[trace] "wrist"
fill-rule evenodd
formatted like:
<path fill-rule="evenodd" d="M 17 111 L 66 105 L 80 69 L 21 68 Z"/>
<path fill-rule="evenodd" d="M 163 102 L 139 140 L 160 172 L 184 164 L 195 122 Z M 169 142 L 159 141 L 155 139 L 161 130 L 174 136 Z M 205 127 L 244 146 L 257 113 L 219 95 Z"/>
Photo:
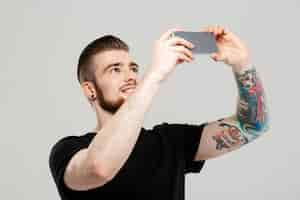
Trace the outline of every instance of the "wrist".
<path fill-rule="evenodd" d="M 248 70 L 251 69 L 255 68 L 254 67 L 254 65 L 250 62 L 240 65 L 236 65 L 232 66 L 232 68 L 234 72 L 239 74 L 243 73 Z"/>
<path fill-rule="evenodd" d="M 163 80 L 163 78 L 159 75 L 151 71 L 149 71 L 149 72 L 145 74 L 144 79 L 144 81 L 149 82 L 154 84 L 158 84 L 159 85 Z"/>

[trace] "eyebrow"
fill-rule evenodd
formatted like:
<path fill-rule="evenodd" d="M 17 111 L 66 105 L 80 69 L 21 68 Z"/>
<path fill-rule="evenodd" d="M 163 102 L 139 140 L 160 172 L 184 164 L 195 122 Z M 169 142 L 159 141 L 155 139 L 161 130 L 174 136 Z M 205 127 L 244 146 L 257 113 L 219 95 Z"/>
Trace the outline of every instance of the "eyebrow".
<path fill-rule="evenodd" d="M 111 67 L 115 65 L 119 65 L 123 66 L 121 62 L 115 62 L 113 63 L 112 63 L 106 66 L 103 71 L 104 72 L 110 68 Z M 134 62 L 130 62 L 130 66 L 134 66 L 138 68 L 139 68 L 139 65 L 138 64 Z"/>

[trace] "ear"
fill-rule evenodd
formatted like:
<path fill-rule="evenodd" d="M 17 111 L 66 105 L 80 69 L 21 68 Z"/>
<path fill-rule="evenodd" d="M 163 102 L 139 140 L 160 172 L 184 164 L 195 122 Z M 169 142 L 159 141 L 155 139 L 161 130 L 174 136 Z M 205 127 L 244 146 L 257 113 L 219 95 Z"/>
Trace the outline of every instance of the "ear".
<path fill-rule="evenodd" d="M 82 83 L 81 86 L 82 89 L 85 96 L 91 101 L 95 100 L 97 96 L 95 88 L 93 83 L 88 81 L 86 81 Z"/>

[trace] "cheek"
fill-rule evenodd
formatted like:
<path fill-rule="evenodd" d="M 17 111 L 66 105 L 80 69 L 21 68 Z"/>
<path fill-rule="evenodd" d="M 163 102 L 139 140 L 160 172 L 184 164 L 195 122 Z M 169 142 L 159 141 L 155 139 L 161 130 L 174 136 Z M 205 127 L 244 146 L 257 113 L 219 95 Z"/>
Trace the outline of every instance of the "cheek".
<path fill-rule="evenodd" d="M 115 95 L 115 90 L 108 88 L 104 88 L 102 91 L 103 95 L 105 99 L 110 99 L 114 97 Z"/>
<path fill-rule="evenodd" d="M 107 99 L 113 99 L 120 95 L 121 90 L 120 92 L 119 87 L 117 84 L 113 84 L 109 85 L 103 86 L 102 93 L 103 91 L 103 96 Z"/>

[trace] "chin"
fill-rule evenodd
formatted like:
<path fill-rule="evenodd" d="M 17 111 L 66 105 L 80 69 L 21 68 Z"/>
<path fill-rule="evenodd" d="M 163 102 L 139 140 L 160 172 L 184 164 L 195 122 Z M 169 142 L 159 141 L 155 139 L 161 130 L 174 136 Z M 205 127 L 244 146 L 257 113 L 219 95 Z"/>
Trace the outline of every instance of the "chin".
<path fill-rule="evenodd" d="M 123 97 L 118 98 L 117 100 L 113 101 L 104 101 L 106 100 L 99 101 L 99 104 L 102 109 L 109 112 L 114 113 L 118 110 L 125 101 L 126 99 Z"/>

